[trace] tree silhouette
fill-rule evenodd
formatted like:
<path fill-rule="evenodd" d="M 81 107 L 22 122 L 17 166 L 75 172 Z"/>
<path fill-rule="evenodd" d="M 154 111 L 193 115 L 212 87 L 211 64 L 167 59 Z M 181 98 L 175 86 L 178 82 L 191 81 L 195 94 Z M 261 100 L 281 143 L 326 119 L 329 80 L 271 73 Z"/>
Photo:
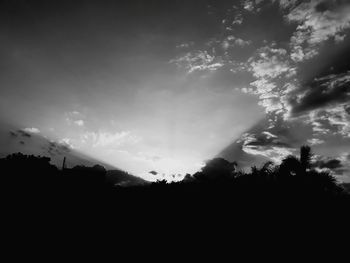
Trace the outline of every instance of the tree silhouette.
<path fill-rule="evenodd" d="M 85 196 L 91 193 L 111 193 L 120 200 L 132 199 L 141 200 L 145 203 L 156 203 L 161 198 L 174 205 L 185 206 L 189 200 L 195 200 L 188 203 L 190 210 L 193 205 L 205 207 L 210 203 L 216 206 L 227 207 L 232 207 L 232 200 L 241 200 L 244 204 L 245 200 L 251 200 L 251 204 L 258 203 L 262 204 L 272 202 L 282 204 L 299 200 L 337 200 L 345 195 L 345 191 L 338 183 L 335 177 L 328 171 L 321 170 L 322 166 L 316 168 L 317 163 L 311 165 L 312 153 L 309 146 L 301 146 L 299 158 L 292 155 L 287 156 L 280 165 L 276 165 L 272 162 L 267 162 L 260 167 L 253 166 L 251 172 L 237 171 L 237 163 L 228 161 L 222 158 L 215 158 L 206 162 L 205 166 L 198 172 L 192 175 L 187 174 L 182 182 L 169 182 L 162 180 L 153 183 L 134 185 L 123 185 L 114 178 L 129 178 L 118 170 L 109 175 L 103 166 L 97 165 L 90 167 L 80 165 L 70 169 L 59 170 L 54 166 L 50 164 L 50 158 L 24 155 L 20 153 L 11 155 L 0 159 L 0 169 L 5 172 L 1 178 L 2 182 L 2 189 L 9 189 L 24 197 L 36 193 L 42 193 L 42 189 L 47 190 L 44 194 L 54 194 L 59 196 L 63 193 L 68 193 L 74 196 Z"/>
<path fill-rule="evenodd" d="M 279 168 L 279 172 L 281 176 L 289 176 L 298 174 L 302 171 L 301 166 L 300 160 L 296 157 L 292 155 L 290 155 L 283 159 Z"/>
<path fill-rule="evenodd" d="M 300 162 L 302 170 L 304 173 L 311 167 L 311 163 L 312 155 L 311 148 L 309 146 L 305 145 L 300 147 Z"/>
<path fill-rule="evenodd" d="M 197 180 L 210 182 L 214 181 L 218 181 L 231 180 L 235 177 L 237 163 L 235 162 L 230 162 L 222 158 L 214 158 L 214 159 L 207 161 L 205 166 L 200 170 L 202 171 L 197 173 L 193 175 Z"/>
<path fill-rule="evenodd" d="M 282 162 L 280 166 L 280 171 L 282 175 L 304 175 L 311 166 L 311 162 L 312 156 L 311 147 L 305 145 L 300 147 L 300 155 L 299 159 L 296 157 L 292 155 L 287 156 L 286 158 L 282 160 Z"/>

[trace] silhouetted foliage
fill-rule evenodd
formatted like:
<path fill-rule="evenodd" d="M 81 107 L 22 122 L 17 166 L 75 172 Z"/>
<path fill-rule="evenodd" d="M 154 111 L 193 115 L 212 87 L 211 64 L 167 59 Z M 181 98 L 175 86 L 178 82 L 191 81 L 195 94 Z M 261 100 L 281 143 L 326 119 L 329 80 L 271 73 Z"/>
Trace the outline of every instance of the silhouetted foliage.
<path fill-rule="evenodd" d="M 215 158 L 213 159 L 208 161 L 205 166 L 201 169 L 201 171 L 193 175 L 195 179 L 196 179 L 203 182 L 210 183 L 222 181 L 233 180 L 235 176 L 235 169 L 237 165 L 235 162 L 229 162 L 226 160 L 222 158 Z"/>
<path fill-rule="evenodd" d="M 6 158 L 0 159 L 0 166 L 3 174 L 1 179 L 3 187 L 8 188 L 29 189 L 34 188 L 39 189 L 43 189 L 49 187 L 54 184 L 57 178 L 58 174 L 58 170 L 55 166 L 50 164 L 50 158 L 38 156 L 38 157 L 31 155 L 24 155 L 21 153 L 17 153 L 6 156 Z"/>
<path fill-rule="evenodd" d="M 109 203 L 113 200 L 117 201 L 119 206 L 126 204 L 132 206 L 140 204 L 147 206 L 162 203 L 170 208 L 187 209 L 192 212 L 193 207 L 202 211 L 209 209 L 225 209 L 220 212 L 243 206 L 259 208 L 269 205 L 283 206 L 293 203 L 301 205 L 313 202 L 324 205 L 325 200 L 335 202 L 349 201 L 349 196 L 342 186 L 338 184 L 335 178 L 330 172 L 318 170 L 311 166 L 312 155 L 310 147 L 304 145 L 300 150 L 300 157 L 288 156 L 278 166 L 269 161 L 260 167 L 253 166 L 250 172 L 237 171 L 237 164 L 221 158 L 215 158 L 207 162 L 201 170 L 193 175 L 187 174 L 181 182 L 168 182 L 162 179 L 150 184 L 121 170 L 108 171 L 98 164 L 92 167 L 78 166 L 68 169 L 59 170 L 54 166 L 50 164 L 50 158 L 44 157 L 27 156 L 20 153 L 10 155 L 0 160 L 2 175 L 2 190 L 15 192 L 21 196 L 28 196 L 44 192 L 48 195 L 65 199 L 73 195 L 83 197 L 92 193 L 99 193 L 94 197 L 108 196 L 105 202 Z M 164 206 L 158 209 L 165 209 Z"/>
<path fill-rule="evenodd" d="M 311 160 L 312 156 L 311 149 L 309 146 L 302 146 L 300 149 L 300 161 L 301 167 L 304 173 L 305 171 L 311 167 Z"/>

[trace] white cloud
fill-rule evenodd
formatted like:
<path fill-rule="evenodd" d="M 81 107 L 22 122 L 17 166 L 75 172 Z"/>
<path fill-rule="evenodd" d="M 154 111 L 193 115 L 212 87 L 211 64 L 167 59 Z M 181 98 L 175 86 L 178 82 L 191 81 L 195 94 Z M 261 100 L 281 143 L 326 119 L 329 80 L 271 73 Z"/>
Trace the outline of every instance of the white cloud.
<path fill-rule="evenodd" d="M 72 111 L 70 112 L 66 112 L 65 115 L 66 122 L 70 125 L 74 125 L 81 126 L 81 127 L 85 125 L 85 121 L 83 119 L 86 117 L 83 114 L 78 111 Z"/>
<path fill-rule="evenodd" d="M 268 131 L 264 131 L 257 135 L 256 134 L 246 133 L 241 136 L 237 143 L 242 143 L 242 150 L 246 153 L 253 155 L 259 155 L 271 160 L 276 163 L 278 163 L 284 158 L 289 155 L 294 153 L 295 149 L 292 148 L 276 135 Z"/>
<path fill-rule="evenodd" d="M 33 128 L 24 128 L 23 131 L 31 133 L 40 133 L 40 130 L 37 128 L 31 127 Z"/>
<path fill-rule="evenodd" d="M 263 47 L 257 52 L 259 52 L 257 56 L 251 59 L 250 65 L 250 69 L 254 76 L 258 78 L 276 78 L 284 73 L 288 73 L 291 68 L 286 57 L 287 51 L 284 49 L 279 49 L 268 47 Z"/>
<path fill-rule="evenodd" d="M 243 92 L 247 92 L 258 95 L 260 100 L 258 104 L 265 108 L 266 113 L 287 113 L 289 110 L 289 106 L 287 97 L 290 91 L 295 90 L 295 85 L 289 81 L 285 85 L 277 84 L 280 80 L 281 77 L 285 77 L 285 79 L 289 79 L 296 74 L 296 68 L 291 66 L 288 54 L 286 50 L 281 48 L 276 48 L 274 43 L 273 45 L 263 47 L 257 50 L 257 54 L 248 60 L 249 70 L 257 80 L 250 83 L 254 90 L 245 89 Z"/>
<path fill-rule="evenodd" d="M 311 146 L 316 145 L 322 144 L 326 141 L 316 138 L 311 138 L 313 139 L 309 139 L 308 138 L 307 143 L 310 144 Z"/>
<path fill-rule="evenodd" d="M 279 137 L 267 131 L 263 131 L 262 133 L 267 136 L 268 139 L 272 138 L 276 138 Z"/>
<path fill-rule="evenodd" d="M 194 42 L 191 41 L 191 42 L 182 43 L 176 46 L 176 48 L 185 49 L 190 47 L 194 45 Z"/>
<path fill-rule="evenodd" d="M 248 11 L 253 11 L 254 9 L 253 1 L 251 0 L 245 0 L 243 3 L 243 8 Z"/>
<path fill-rule="evenodd" d="M 254 90 L 254 92 L 255 94 L 262 95 L 262 98 L 266 97 L 265 95 L 272 92 L 276 87 L 276 84 L 267 80 L 263 78 L 261 78 L 249 84 L 257 89 Z M 269 95 L 268 97 L 270 97 Z"/>
<path fill-rule="evenodd" d="M 347 111 L 348 103 L 343 103 L 345 104 L 340 104 L 336 106 L 332 105 L 328 107 L 314 110 L 309 112 L 309 118 L 308 123 L 312 125 L 315 134 L 329 134 L 331 133 L 341 135 L 350 138 L 350 115 Z"/>
<path fill-rule="evenodd" d="M 293 150 L 288 148 L 276 146 L 268 146 L 250 145 L 246 145 L 241 149 L 245 152 L 252 155 L 260 155 L 265 157 L 271 160 L 276 163 L 280 163 L 286 156 L 293 154 Z"/>
<path fill-rule="evenodd" d="M 266 113 L 274 113 L 272 112 L 278 113 L 282 113 L 284 108 L 282 103 L 280 102 L 279 98 L 275 97 L 270 97 L 272 98 L 265 98 L 261 99 L 258 103 L 258 105 L 259 105 L 266 109 L 265 110 Z"/>
<path fill-rule="evenodd" d="M 317 54 L 317 49 L 320 44 L 332 38 L 337 42 L 342 41 L 345 36 L 344 31 L 350 28 L 350 2 L 346 3 L 345 1 L 330 1 L 328 2 L 320 0 L 312 0 L 307 2 L 303 2 L 290 10 L 286 17 L 288 21 L 298 23 L 298 27 L 291 39 L 291 45 L 293 52 L 291 53 L 291 57 L 294 61 L 299 62 L 311 58 Z M 289 8 L 293 5 L 286 4 L 286 1 L 280 1 L 281 7 L 284 8 Z"/>
<path fill-rule="evenodd" d="M 67 138 L 62 138 L 64 139 L 61 139 L 58 143 L 69 148 L 73 149 L 76 147 L 74 147 L 71 139 Z"/>
<path fill-rule="evenodd" d="M 242 14 L 237 14 L 234 18 L 232 22 L 232 25 L 241 25 L 243 23 L 243 19 Z"/>
<path fill-rule="evenodd" d="M 183 67 L 189 72 L 187 73 L 192 73 L 196 71 L 214 71 L 224 66 L 224 64 L 220 57 L 219 59 L 213 55 L 211 55 L 206 51 L 195 51 L 193 52 L 189 52 L 184 55 L 179 57 L 175 59 L 170 60 L 170 63 L 174 63 L 175 64 L 179 67 Z"/>
<path fill-rule="evenodd" d="M 332 126 L 337 128 L 338 133 L 344 136 L 345 137 L 349 137 L 350 139 L 350 116 L 345 110 L 345 105 L 338 105 L 338 106 L 331 108 L 327 109 L 326 111 L 329 122 Z"/>
<path fill-rule="evenodd" d="M 74 123 L 79 126 L 84 126 L 84 121 L 82 120 L 75 120 Z"/>
<path fill-rule="evenodd" d="M 298 0 L 279 0 L 279 2 L 281 6 L 281 7 L 286 9 L 289 8 L 294 7 Z"/>
<path fill-rule="evenodd" d="M 249 40 L 244 40 L 240 38 L 236 37 L 232 35 L 230 35 L 224 39 L 222 43 L 222 48 L 225 50 L 229 49 L 229 48 L 237 46 L 242 47 L 249 45 L 253 42 Z"/>
<path fill-rule="evenodd" d="M 133 135 L 128 131 L 124 131 L 112 133 L 108 132 L 104 132 L 98 131 L 100 132 L 86 132 L 86 133 L 82 135 L 81 140 L 83 143 L 90 143 L 94 147 L 116 147 L 120 146 L 124 144 L 134 144 L 138 143 L 141 139 L 140 137 Z"/>

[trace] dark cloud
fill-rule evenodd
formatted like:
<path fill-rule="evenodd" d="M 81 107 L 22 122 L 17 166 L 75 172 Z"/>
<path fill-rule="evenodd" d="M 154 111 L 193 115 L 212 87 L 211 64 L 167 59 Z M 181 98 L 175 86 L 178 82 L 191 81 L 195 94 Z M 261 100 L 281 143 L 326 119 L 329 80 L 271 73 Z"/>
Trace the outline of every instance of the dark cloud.
<path fill-rule="evenodd" d="M 343 166 L 341 161 L 337 159 L 332 159 L 328 160 L 323 160 L 316 162 L 316 166 L 322 168 L 334 169 L 341 168 Z"/>
<path fill-rule="evenodd" d="M 67 145 L 63 143 L 53 142 L 55 141 L 49 141 L 48 144 L 48 146 L 44 146 L 44 149 L 47 150 L 48 153 L 53 156 L 56 155 L 62 155 L 71 152 L 71 148 Z"/>
<path fill-rule="evenodd" d="M 30 138 L 32 135 L 29 133 L 23 130 L 18 130 L 16 131 L 9 131 L 9 134 L 10 136 L 15 138 L 16 137 L 25 137 Z"/>
<path fill-rule="evenodd" d="M 307 87 L 304 95 L 297 94 L 290 102 L 292 109 L 292 113 L 298 114 L 312 110 L 317 109 L 328 106 L 332 104 L 337 104 L 344 103 L 350 101 L 350 94 L 349 90 L 350 84 L 350 71 L 341 74 L 333 75 L 335 74 L 330 75 L 320 78 L 316 79 Z M 349 107 L 347 107 L 347 111 L 349 111 Z"/>
<path fill-rule="evenodd" d="M 328 0 L 324 0 L 326 1 L 321 1 L 315 6 L 315 10 L 318 12 L 323 13 L 327 11 L 331 11 L 338 8 L 340 6 L 342 6 L 348 4 L 348 1 L 346 0 L 334 0 L 330 1 Z"/>
<path fill-rule="evenodd" d="M 247 146 L 275 146 L 286 147 L 290 147 L 290 144 L 286 142 L 281 141 L 277 136 L 272 134 L 268 132 L 264 132 L 260 134 L 249 138 L 252 138 L 252 140 L 244 144 Z"/>
<path fill-rule="evenodd" d="M 346 113 L 350 115 L 350 106 L 346 106 L 345 108 L 345 112 L 348 112 Z"/>
<path fill-rule="evenodd" d="M 9 132 L 9 133 L 11 137 L 17 137 L 18 136 L 17 133 L 16 133 L 12 131 Z"/>
<path fill-rule="evenodd" d="M 318 160 L 315 161 L 312 166 L 315 168 L 326 169 L 328 169 L 332 171 L 337 175 L 342 175 L 346 174 L 350 171 L 348 166 L 346 163 L 347 161 L 341 158 L 342 159 L 332 158 L 318 157 Z"/>
<path fill-rule="evenodd" d="M 19 136 L 30 138 L 32 135 L 29 133 L 25 131 L 21 130 L 17 130 L 17 134 L 21 135 Z"/>

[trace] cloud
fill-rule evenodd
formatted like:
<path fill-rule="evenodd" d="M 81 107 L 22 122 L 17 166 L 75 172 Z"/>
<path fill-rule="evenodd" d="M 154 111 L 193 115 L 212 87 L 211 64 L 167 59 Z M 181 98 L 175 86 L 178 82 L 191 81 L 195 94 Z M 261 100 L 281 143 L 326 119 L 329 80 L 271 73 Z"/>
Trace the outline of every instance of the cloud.
<path fill-rule="evenodd" d="M 85 116 L 83 114 L 78 111 L 72 111 L 70 112 L 66 112 L 65 114 L 66 118 L 65 118 L 68 124 L 71 125 L 76 125 L 82 127 L 85 125 L 85 120 L 84 122 Z"/>
<path fill-rule="evenodd" d="M 311 111 L 308 116 L 309 118 L 308 123 L 313 127 L 313 131 L 317 134 L 325 134 L 329 135 L 333 134 L 337 134 L 350 139 L 350 115 L 347 111 L 348 103 L 341 104 L 332 106 Z"/>
<path fill-rule="evenodd" d="M 244 21 L 243 15 L 241 10 L 236 6 L 231 6 L 233 7 L 226 10 L 227 11 L 225 19 L 222 20 L 222 24 L 224 25 L 226 31 L 233 31 L 234 29 L 234 27 L 242 25 Z"/>
<path fill-rule="evenodd" d="M 71 140 L 67 138 L 65 138 L 61 140 L 57 142 L 58 141 L 49 141 L 49 143 L 47 147 L 47 150 L 48 154 L 53 156 L 57 154 L 57 155 L 61 155 L 67 153 L 68 153 L 73 149 L 74 149 L 73 145 L 71 144 Z"/>
<path fill-rule="evenodd" d="M 312 167 L 313 167 L 317 170 L 324 171 L 328 171 L 335 175 L 336 176 L 342 176 L 344 173 L 349 171 L 350 165 L 345 159 L 344 161 L 342 155 L 338 158 L 333 158 L 320 156 L 316 156 L 314 161 L 312 163 Z"/>
<path fill-rule="evenodd" d="M 31 136 L 31 134 L 23 130 L 17 130 L 17 134 L 23 137 L 27 137 L 30 138 Z"/>
<path fill-rule="evenodd" d="M 319 108 L 333 104 L 342 103 L 350 101 L 350 92 L 349 88 L 350 82 L 350 71 L 339 74 L 333 74 L 329 75 L 319 78 L 314 79 L 314 81 L 307 86 L 309 87 L 303 87 L 306 91 L 300 96 L 296 99 L 291 99 L 290 103 L 292 104 L 293 108 L 293 113 L 299 113 L 305 111 L 314 109 Z"/>
<path fill-rule="evenodd" d="M 249 40 L 244 40 L 240 38 L 236 37 L 232 35 L 228 35 L 223 41 L 222 43 L 222 47 L 225 51 L 226 50 L 233 47 L 240 46 L 238 47 L 243 47 L 251 44 L 253 42 Z"/>
<path fill-rule="evenodd" d="M 298 5 L 285 3 L 288 1 L 280 1 L 281 7 L 289 10 L 289 11 L 285 18 L 290 22 L 299 24 L 291 39 L 291 44 L 292 50 L 291 57 L 294 61 L 299 62 L 311 58 L 317 54 L 317 49 L 319 45 L 328 40 L 333 38 L 336 42 L 340 42 L 345 36 L 345 30 L 350 29 L 350 3 L 345 1 L 334 1 L 313 0 L 306 2 L 302 2 Z"/>
<path fill-rule="evenodd" d="M 263 132 L 259 134 L 254 134 L 246 133 L 242 136 L 241 140 L 243 141 L 243 145 L 246 146 L 280 146 L 289 147 L 289 144 L 281 140 L 278 136 L 274 135 L 272 135 L 272 133 L 264 131 L 265 132 Z"/>
<path fill-rule="evenodd" d="M 9 133 L 11 137 L 16 137 L 19 135 L 15 132 L 11 131 Z"/>
<path fill-rule="evenodd" d="M 343 104 L 345 105 L 339 105 L 335 107 L 324 110 L 328 118 L 329 123 L 336 129 L 337 133 L 342 135 L 342 136 L 350 138 L 350 116 L 346 110 L 347 104 Z"/>
<path fill-rule="evenodd" d="M 247 0 L 243 1 L 243 8 L 248 11 L 253 11 L 254 9 L 254 4 L 252 0 Z"/>
<path fill-rule="evenodd" d="M 60 140 L 59 143 L 61 146 L 65 146 L 71 149 L 72 149 L 76 148 L 74 147 L 71 139 L 67 138 L 64 138 Z"/>
<path fill-rule="evenodd" d="M 239 13 L 235 16 L 234 17 L 233 21 L 232 19 L 231 25 L 241 25 L 243 23 L 243 19 L 242 14 L 239 14 Z"/>
<path fill-rule="evenodd" d="M 313 139 L 309 139 L 308 138 L 307 143 L 312 146 L 315 145 L 323 144 L 325 141 L 317 138 L 311 138 Z"/>
<path fill-rule="evenodd" d="M 277 138 L 279 137 L 267 131 L 264 131 L 261 133 L 267 136 L 267 139 L 273 138 Z"/>
<path fill-rule="evenodd" d="M 294 7 L 298 1 L 299 0 L 278 0 L 279 3 L 283 9 L 286 9 Z"/>
<path fill-rule="evenodd" d="M 74 123 L 75 124 L 82 127 L 83 125 L 84 127 L 84 121 L 82 120 L 75 120 Z"/>
<path fill-rule="evenodd" d="M 326 160 L 318 161 L 316 164 L 317 166 L 321 168 L 325 168 L 334 169 L 342 167 L 341 161 L 337 159 L 328 159 L 330 160 Z"/>
<path fill-rule="evenodd" d="M 89 143 L 94 147 L 116 147 L 127 143 L 130 144 L 134 144 L 138 143 L 141 139 L 140 137 L 133 135 L 128 131 L 124 131 L 112 133 L 108 132 L 104 132 L 98 131 L 100 132 L 87 132 L 83 134 L 81 139 L 83 143 Z"/>
<path fill-rule="evenodd" d="M 253 155 L 260 155 L 265 157 L 277 163 L 278 163 L 285 157 L 293 153 L 294 149 L 290 147 L 290 145 L 285 142 L 281 141 L 277 136 L 269 132 L 265 131 L 258 135 L 247 133 L 243 134 L 241 139 L 237 143 L 243 142 L 242 146 L 242 150 L 246 153 Z"/>
<path fill-rule="evenodd" d="M 40 130 L 37 128 L 31 127 L 33 128 L 24 128 L 23 131 L 30 133 L 40 133 Z"/>
<path fill-rule="evenodd" d="M 182 43 L 176 46 L 176 48 L 182 49 L 186 49 L 194 45 L 194 42 L 191 41 L 191 42 Z"/>
<path fill-rule="evenodd" d="M 275 48 L 267 46 L 259 49 L 256 56 L 251 58 L 250 69 L 253 74 L 256 78 L 275 78 L 285 73 L 290 72 L 291 68 L 286 58 L 287 52 L 285 49 L 279 48 Z"/>
<path fill-rule="evenodd" d="M 272 45 L 263 47 L 257 50 L 255 55 L 248 59 L 248 68 L 255 78 L 255 81 L 251 82 L 250 84 L 253 89 L 246 89 L 242 91 L 251 93 L 259 96 L 259 105 L 265 108 L 266 113 L 283 113 L 288 111 L 287 97 L 290 92 L 296 88 L 294 84 L 290 82 L 286 82 L 283 86 L 280 82 L 282 77 L 287 81 L 296 74 L 296 70 L 290 63 L 287 50 L 282 48 L 276 48 L 274 42 Z"/>
<path fill-rule="evenodd" d="M 189 52 L 184 55 L 171 60 L 170 59 L 170 63 L 175 63 L 178 67 L 182 68 L 181 67 L 185 68 L 188 72 L 188 73 L 192 73 L 196 71 L 215 71 L 220 68 L 224 66 L 224 65 L 223 61 L 219 58 L 215 57 L 214 55 L 210 55 L 207 51 L 202 51 L 198 50 L 200 51 Z"/>
<path fill-rule="evenodd" d="M 286 156 L 290 155 L 294 152 L 293 151 L 289 149 L 284 147 L 272 146 L 245 146 L 242 150 L 247 153 L 253 155 L 260 155 L 265 157 L 271 160 L 276 163 L 280 163 Z"/>
<path fill-rule="evenodd" d="M 260 3 L 264 2 L 264 0 L 245 0 L 241 1 L 243 8 L 244 9 L 249 12 L 259 12 L 261 9 Z"/>

